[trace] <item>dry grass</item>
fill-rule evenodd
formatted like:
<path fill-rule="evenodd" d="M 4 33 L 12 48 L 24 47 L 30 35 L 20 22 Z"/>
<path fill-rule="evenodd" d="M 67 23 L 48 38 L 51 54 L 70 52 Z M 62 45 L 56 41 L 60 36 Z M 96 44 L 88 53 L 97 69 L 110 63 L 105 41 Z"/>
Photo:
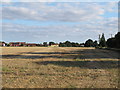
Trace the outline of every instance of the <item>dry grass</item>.
<path fill-rule="evenodd" d="M 2 83 L 3 87 L 8 88 L 117 88 L 118 86 L 118 57 L 118 53 L 112 51 L 102 50 L 97 50 L 93 48 L 79 48 L 81 47 L 75 48 L 71 48 L 65 47 L 67 48 L 53 47 L 3 47 L 2 50 L 2 56 L 3 54 L 2 63 L 2 75 L 3 75 L 2 79 Z"/>

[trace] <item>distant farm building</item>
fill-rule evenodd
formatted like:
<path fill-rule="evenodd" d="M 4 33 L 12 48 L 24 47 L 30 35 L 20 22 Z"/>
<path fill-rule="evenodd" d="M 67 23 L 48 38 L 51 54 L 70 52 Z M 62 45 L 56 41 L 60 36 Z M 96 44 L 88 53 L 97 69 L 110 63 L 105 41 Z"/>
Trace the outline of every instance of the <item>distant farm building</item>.
<path fill-rule="evenodd" d="M 38 44 L 32 43 L 20 42 L 10 42 L 9 45 L 15 47 L 26 46 L 31 47 L 38 46 Z"/>
<path fill-rule="evenodd" d="M 84 47 L 85 46 L 83 42 L 82 44 L 81 42 L 80 47 Z"/>
<path fill-rule="evenodd" d="M 25 46 L 26 43 L 24 42 L 10 42 L 9 45 L 14 47 Z"/>
<path fill-rule="evenodd" d="M 0 42 L 0 46 L 4 46 L 2 47 L 6 46 L 6 43 L 5 42 Z"/>
<path fill-rule="evenodd" d="M 53 44 L 51 45 L 49 46 L 51 47 L 59 47 L 59 44 Z"/>

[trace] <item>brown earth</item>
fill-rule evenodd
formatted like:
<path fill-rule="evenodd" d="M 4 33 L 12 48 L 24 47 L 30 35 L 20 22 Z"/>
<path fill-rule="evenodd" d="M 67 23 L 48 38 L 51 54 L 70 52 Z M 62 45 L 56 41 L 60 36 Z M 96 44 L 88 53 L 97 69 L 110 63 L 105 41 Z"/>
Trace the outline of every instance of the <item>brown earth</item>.
<path fill-rule="evenodd" d="M 2 84 L 4 88 L 118 88 L 118 79 L 119 81 L 118 74 L 118 64 L 120 57 L 119 58 L 119 53 L 114 51 L 97 49 L 93 48 L 70 47 L 64 47 L 66 48 L 58 47 L 2 47 Z"/>

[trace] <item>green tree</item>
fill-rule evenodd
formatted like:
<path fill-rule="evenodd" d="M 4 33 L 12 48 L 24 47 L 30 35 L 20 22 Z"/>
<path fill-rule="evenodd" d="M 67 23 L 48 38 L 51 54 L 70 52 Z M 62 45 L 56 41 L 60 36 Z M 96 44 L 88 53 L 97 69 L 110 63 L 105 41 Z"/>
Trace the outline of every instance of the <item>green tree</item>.
<path fill-rule="evenodd" d="M 89 39 L 85 42 L 85 47 L 94 47 L 94 43 L 93 40 Z"/>
<path fill-rule="evenodd" d="M 66 44 L 60 42 L 59 45 L 59 47 L 67 47 Z"/>
<path fill-rule="evenodd" d="M 10 44 L 6 44 L 6 46 L 10 46 Z"/>
<path fill-rule="evenodd" d="M 53 42 L 49 42 L 49 44 L 50 46 L 56 44 Z"/>
<path fill-rule="evenodd" d="M 24 46 L 22 43 L 20 46 Z"/>
<path fill-rule="evenodd" d="M 70 41 L 67 41 L 63 44 L 66 44 L 67 47 L 72 47 L 72 45 Z"/>
<path fill-rule="evenodd" d="M 120 32 L 119 32 L 114 36 L 116 37 L 110 38 L 108 39 L 106 43 L 107 45 L 107 47 L 114 48 L 120 48 Z"/>
<path fill-rule="evenodd" d="M 73 42 L 71 43 L 72 47 L 79 47 L 81 45 L 79 43 L 75 43 Z"/>
<path fill-rule="evenodd" d="M 43 42 L 43 46 L 47 47 L 48 46 L 47 42 Z"/>
<path fill-rule="evenodd" d="M 97 41 L 95 41 L 93 42 L 94 46 L 95 47 L 99 46 L 98 45 Z"/>
<path fill-rule="evenodd" d="M 105 37 L 103 32 L 101 39 L 100 37 L 100 39 L 99 46 L 102 47 L 106 47 L 106 42 Z"/>
<path fill-rule="evenodd" d="M 106 43 L 107 45 L 107 47 L 115 48 L 116 46 L 116 39 L 114 38 L 109 38 Z"/>
<path fill-rule="evenodd" d="M 116 48 L 120 48 L 120 32 L 119 32 L 115 35 L 116 43 Z"/>

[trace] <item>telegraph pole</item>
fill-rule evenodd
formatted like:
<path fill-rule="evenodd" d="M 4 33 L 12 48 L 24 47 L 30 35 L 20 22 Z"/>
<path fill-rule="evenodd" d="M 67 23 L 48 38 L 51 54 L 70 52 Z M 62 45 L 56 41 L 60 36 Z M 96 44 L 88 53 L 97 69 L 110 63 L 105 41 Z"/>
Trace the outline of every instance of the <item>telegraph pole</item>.
<path fill-rule="evenodd" d="M 111 39 L 113 34 L 109 34 L 111 35 Z"/>
<path fill-rule="evenodd" d="M 100 45 L 100 33 L 99 35 L 99 40 L 98 41 Z"/>

